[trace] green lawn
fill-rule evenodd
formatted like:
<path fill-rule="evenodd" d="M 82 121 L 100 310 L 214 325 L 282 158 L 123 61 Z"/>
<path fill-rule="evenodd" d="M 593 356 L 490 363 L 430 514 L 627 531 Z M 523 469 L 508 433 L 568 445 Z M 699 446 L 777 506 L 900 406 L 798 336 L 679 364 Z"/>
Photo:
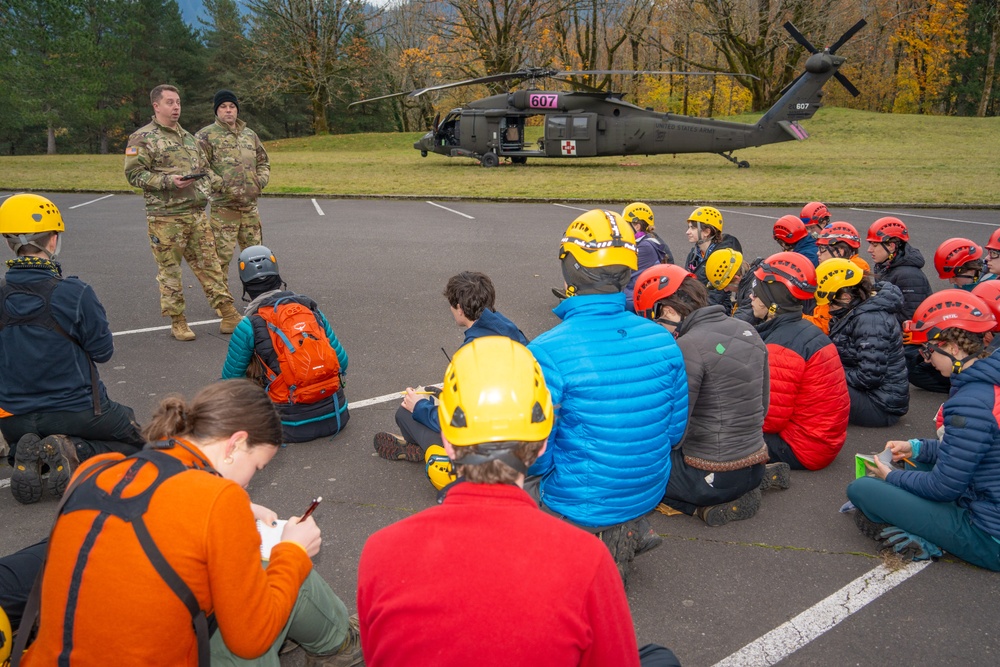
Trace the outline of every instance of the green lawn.
<path fill-rule="evenodd" d="M 827 108 L 803 124 L 812 136 L 807 140 L 738 151 L 737 156 L 751 162 L 751 169 L 739 169 L 716 155 L 642 156 L 582 159 L 530 159 L 528 165 L 484 169 L 472 160 L 431 155 L 422 159 L 411 145 L 420 134 L 364 134 L 315 137 L 268 142 L 273 176 L 266 193 L 347 196 L 415 196 L 606 201 L 757 202 L 794 203 L 816 199 L 832 203 L 906 203 L 995 205 L 1000 203 L 1000 174 L 994 148 L 1000 144 L 1000 118 L 965 118 L 895 115 Z M 121 191 L 129 189 L 122 174 L 122 155 L 0 157 L 0 189 Z M 751 122 L 756 117 L 748 116 L 736 120 Z"/>

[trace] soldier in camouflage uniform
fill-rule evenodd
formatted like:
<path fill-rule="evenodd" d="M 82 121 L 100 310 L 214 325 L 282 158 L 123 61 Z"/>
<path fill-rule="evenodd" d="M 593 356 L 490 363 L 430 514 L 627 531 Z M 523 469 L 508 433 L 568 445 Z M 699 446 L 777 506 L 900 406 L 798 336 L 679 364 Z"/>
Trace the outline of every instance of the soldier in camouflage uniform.
<path fill-rule="evenodd" d="M 194 136 L 183 129 L 178 123 L 181 107 L 179 94 L 174 86 L 160 85 L 152 90 L 150 96 L 154 111 L 153 120 L 130 136 L 125 153 L 125 175 L 130 184 L 144 191 L 149 236 L 153 254 L 158 266 L 161 312 L 172 319 L 171 334 L 179 341 L 193 340 L 195 335 L 186 322 L 181 267 L 181 259 L 186 260 L 200 283 L 212 307 L 222 316 L 221 333 L 232 333 L 242 317 L 234 308 L 226 277 L 220 265 L 211 228 L 205 210 L 212 173 L 205 155 Z"/>
<path fill-rule="evenodd" d="M 199 131 L 196 136 L 207 156 L 215 175 L 212 180 L 211 226 L 215 237 L 216 249 L 223 271 L 227 271 L 237 242 L 241 251 L 249 246 L 262 245 L 262 235 L 257 203 L 257 197 L 269 181 L 270 167 L 267 153 L 256 133 L 247 127 L 245 122 L 238 119 L 238 99 L 231 90 L 219 90 L 214 97 L 215 122 Z"/>

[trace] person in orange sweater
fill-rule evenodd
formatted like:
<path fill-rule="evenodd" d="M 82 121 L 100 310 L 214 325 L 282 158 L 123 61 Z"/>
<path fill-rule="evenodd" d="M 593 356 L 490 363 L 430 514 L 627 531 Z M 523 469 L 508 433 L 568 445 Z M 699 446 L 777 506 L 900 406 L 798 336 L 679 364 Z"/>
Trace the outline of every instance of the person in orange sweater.
<path fill-rule="evenodd" d="M 201 390 L 190 403 L 176 395 L 163 400 L 143 433 L 151 445 L 129 458 L 116 453 L 96 456 L 81 464 L 67 490 L 52 533 L 42 584 L 40 622 L 37 637 L 23 658 L 22 666 L 70 664 L 80 667 L 95 665 L 208 665 L 209 648 L 204 615 L 218 627 L 211 641 L 211 665 L 249 664 L 278 666 L 278 651 L 287 635 L 307 651 L 309 665 L 362 665 L 356 619 L 349 620 L 345 606 L 312 569 L 311 557 L 320 551 L 321 533 L 313 519 L 290 518 L 265 568 L 261 568 L 261 540 L 254 519 L 276 520 L 272 511 L 252 505 L 244 487 L 276 455 L 281 438 L 281 423 L 264 390 L 243 379 L 217 382 Z M 22 631 L 33 619 L 22 619 Z"/>

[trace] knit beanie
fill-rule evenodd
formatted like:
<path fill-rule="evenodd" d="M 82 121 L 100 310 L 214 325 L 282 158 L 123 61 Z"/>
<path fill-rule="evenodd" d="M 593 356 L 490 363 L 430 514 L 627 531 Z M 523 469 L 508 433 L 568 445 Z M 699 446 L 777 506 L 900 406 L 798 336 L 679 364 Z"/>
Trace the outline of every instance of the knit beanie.
<path fill-rule="evenodd" d="M 239 105 L 237 97 L 232 91 L 224 89 L 217 91 L 214 97 L 213 109 L 213 113 L 217 114 L 218 109 L 220 105 L 226 102 L 232 102 L 237 108 L 237 112 L 239 109 Z"/>
<path fill-rule="evenodd" d="M 754 295 L 758 298 L 769 308 L 774 304 L 776 314 L 798 312 L 802 311 L 803 303 L 792 295 L 786 286 L 778 282 L 768 283 L 762 280 L 757 279 L 753 289 Z"/>

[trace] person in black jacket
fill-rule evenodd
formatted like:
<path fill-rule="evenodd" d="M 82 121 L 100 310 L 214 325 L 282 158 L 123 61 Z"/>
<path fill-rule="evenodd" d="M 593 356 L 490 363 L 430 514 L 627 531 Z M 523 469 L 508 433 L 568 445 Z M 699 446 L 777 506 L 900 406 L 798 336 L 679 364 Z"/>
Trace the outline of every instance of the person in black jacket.
<path fill-rule="evenodd" d="M 715 526 L 752 517 L 759 508 L 762 488 L 788 488 L 791 467 L 786 463 L 766 464 L 768 453 L 762 430 L 769 397 L 769 381 L 766 346 L 750 324 L 730 317 L 722 306 L 709 306 L 707 291 L 690 272 L 678 266 L 660 265 L 643 272 L 636 281 L 635 294 L 636 313 L 659 323 L 676 336 L 684 358 L 688 383 L 688 426 L 681 444 L 671 452 L 671 471 L 663 501 L 667 505 Z"/>
<path fill-rule="evenodd" d="M 723 233 L 723 216 L 717 209 L 707 206 L 696 208 L 688 218 L 686 234 L 689 241 L 693 244 L 684 265 L 706 288 L 710 285 L 706 272 L 708 257 L 716 250 L 727 248 L 742 252 L 741 244 L 736 237 Z M 725 305 L 730 300 L 729 295 L 713 289 L 709 294 L 709 303 L 715 305 Z"/>
<path fill-rule="evenodd" d="M 821 263 L 817 270 L 816 303 L 828 304 L 831 318 L 829 336 L 837 349 L 844 368 L 850 399 L 850 424 L 869 427 L 893 426 L 907 412 L 909 395 L 906 362 L 903 354 L 902 331 L 894 315 L 902 307 L 902 295 L 892 283 L 879 283 L 873 287 L 871 281 L 855 263 L 848 259 L 836 258 Z"/>
<path fill-rule="evenodd" d="M 896 314 L 899 323 L 911 319 L 915 310 L 932 292 L 929 282 L 922 270 L 925 260 L 919 250 L 909 244 L 910 239 L 906 225 L 900 219 L 893 217 L 883 217 L 873 223 L 867 233 L 868 251 L 874 262 L 873 270 L 875 281 L 892 283 L 900 289 L 903 299 L 903 308 Z M 946 393 L 950 390 L 950 382 L 930 365 L 922 361 L 919 355 L 910 345 L 903 351 L 907 361 L 910 383 L 931 392 Z"/>

